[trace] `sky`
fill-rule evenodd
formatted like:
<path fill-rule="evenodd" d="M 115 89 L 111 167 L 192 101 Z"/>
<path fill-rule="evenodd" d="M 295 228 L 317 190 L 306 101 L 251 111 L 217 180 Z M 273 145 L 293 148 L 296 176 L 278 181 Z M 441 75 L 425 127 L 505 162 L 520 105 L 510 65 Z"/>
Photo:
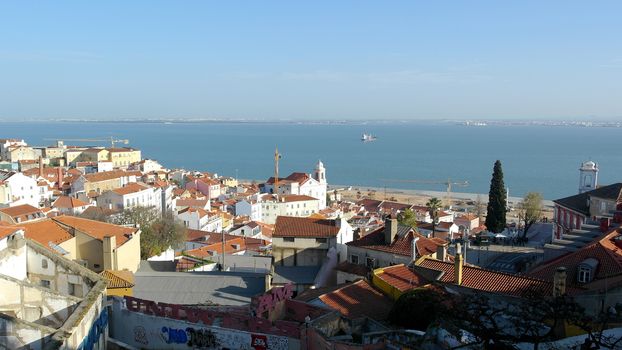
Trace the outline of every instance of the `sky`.
<path fill-rule="evenodd" d="M 360 1 L 148 1 L 0 1 L 0 120 L 156 118 L 315 119 L 611 119 L 622 118 L 622 1 Z"/>

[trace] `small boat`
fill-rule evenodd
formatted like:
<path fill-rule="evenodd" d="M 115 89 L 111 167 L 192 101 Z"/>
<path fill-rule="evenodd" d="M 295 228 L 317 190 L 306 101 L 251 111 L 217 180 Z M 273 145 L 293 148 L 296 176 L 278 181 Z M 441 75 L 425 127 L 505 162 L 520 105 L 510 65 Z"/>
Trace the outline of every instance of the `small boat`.
<path fill-rule="evenodd" d="M 361 141 L 366 142 L 371 142 L 376 141 L 377 137 L 376 137 L 371 134 L 363 133 L 361 140 Z"/>

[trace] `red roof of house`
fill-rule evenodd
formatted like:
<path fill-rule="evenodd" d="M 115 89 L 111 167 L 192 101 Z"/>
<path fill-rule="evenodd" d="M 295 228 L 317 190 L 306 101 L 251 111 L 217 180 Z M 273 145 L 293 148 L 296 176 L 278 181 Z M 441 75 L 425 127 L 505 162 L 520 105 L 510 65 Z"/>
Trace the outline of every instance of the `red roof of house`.
<path fill-rule="evenodd" d="M 10 207 L 2 208 L 0 211 L 1 212 L 8 216 L 17 223 L 44 217 L 43 212 L 39 209 L 27 204 L 23 204 L 25 205 L 21 205 Z"/>
<path fill-rule="evenodd" d="M 53 207 L 58 208 L 73 208 L 85 206 L 89 205 L 89 203 L 87 203 L 79 199 L 73 197 L 65 196 L 61 196 L 56 199 L 52 205 Z"/>
<path fill-rule="evenodd" d="M 303 237 L 314 238 L 335 237 L 341 228 L 337 226 L 337 220 L 332 220 L 283 216 L 279 216 L 276 220 L 273 237 Z"/>
<path fill-rule="evenodd" d="M 393 305 L 391 300 L 364 280 L 360 280 L 331 292 L 322 295 L 318 298 L 329 307 L 339 312 L 346 317 L 352 319 L 360 318 L 365 316 L 375 320 L 386 320 Z"/>
<path fill-rule="evenodd" d="M 430 282 L 423 276 L 415 272 L 404 265 L 401 264 L 383 268 L 376 275 L 377 277 L 402 292 L 410 290 L 414 288 L 422 286 Z"/>
<path fill-rule="evenodd" d="M 129 183 L 123 187 L 114 189 L 112 191 L 117 194 L 122 196 L 125 195 L 134 193 L 142 191 L 149 189 L 150 188 L 146 185 L 141 184 L 137 183 Z"/>
<path fill-rule="evenodd" d="M 546 281 L 527 276 L 511 274 L 479 268 L 474 266 L 464 265 L 461 286 L 464 287 L 482 291 L 520 297 L 527 292 L 537 292 L 552 296 L 553 290 L 553 286 L 551 282 Z M 433 259 L 424 259 L 419 266 L 434 270 L 443 272 L 440 281 L 446 283 L 454 283 L 454 271 L 455 267 L 454 263 L 441 261 Z"/>
<path fill-rule="evenodd" d="M 121 246 L 130 239 L 130 236 L 137 233 L 140 229 L 111 224 L 98 221 L 85 219 L 71 216 L 58 216 L 51 219 L 59 223 L 75 229 L 93 238 L 103 241 L 105 236 L 115 236 L 117 247 Z"/>
<path fill-rule="evenodd" d="M 406 256 L 412 256 L 412 241 L 416 236 L 418 239 L 416 244 L 417 250 L 417 256 L 419 257 L 436 253 L 438 246 L 447 244 L 444 240 L 436 238 L 427 238 L 420 234 L 415 232 L 412 228 L 399 225 L 397 234 L 392 243 L 388 244 L 385 241 L 384 226 L 379 228 L 359 239 L 345 244 L 352 246 L 391 253 Z"/>
<path fill-rule="evenodd" d="M 556 258 L 542 264 L 530 272 L 530 275 L 539 278 L 552 281 L 557 267 L 566 267 L 567 281 L 567 285 L 579 285 L 577 278 L 579 264 L 589 258 L 596 259 L 598 263 L 592 283 L 597 281 L 603 279 L 622 273 L 622 248 L 616 246 L 614 239 L 622 234 L 622 228 L 616 228 L 600 238 L 576 251 Z M 581 286 L 590 289 L 590 283 Z"/>
<path fill-rule="evenodd" d="M 224 250 L 225 254 L 231 254 L 248 250 L 257 251 L 260 245 L 265 245 L 264 241 L 246 237 L 235 236 L 226 240 L 224 244 Z M 198 258 L 205 259 L 215 255 L 221 255 L 223 251 L 223 246 L 222 242 L 217 242 L 194 249 L 186 251 L 185 255 Z"/>

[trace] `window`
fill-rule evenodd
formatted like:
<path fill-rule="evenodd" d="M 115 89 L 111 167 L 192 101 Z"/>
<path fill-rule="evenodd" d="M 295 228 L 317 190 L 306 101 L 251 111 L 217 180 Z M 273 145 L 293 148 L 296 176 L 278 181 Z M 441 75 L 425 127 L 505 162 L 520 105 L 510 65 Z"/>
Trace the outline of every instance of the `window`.
<path fill-rule="evenodd" d="M 359 262 L 359 257 L 356 255 L 351 255 L 351 262 L 354 264 L 358 264 Z"/>
<path fill-rule="evenodd" d="M 48 280 L 42 280 L 44 279 L 40 280 L 40 284 L 41 286 L 46 288 L 50 288 L 50 281 Z"/>
<path fill-rule="evenodd" d="M 42 268 L 47 269 L 48 267 L 48 263 L 47 259 L 42 259 L 41 264 Z"/>
<path fill-rule="evenodd" d="M 581 283 L 586 283 L 590 281 L 591 272 L 591 268 L 587 267 L 580 267 L 579 269 L 578 282 Z"/>
<path fill-rule="evenodd" d="M 327 243 L 327 238 L 316 238 L 316 243 Z"/>
<path fill-rule="evenodd" d="M 99 264 L 95 264 L 93 265 L 95 269 L 101 268 L 100 267 L 100 265 Z"/>
<path fill-rule="evenodd" d="M 376 264 L 376 259 L 368 257 L 366 259 L 366 266 L 372 269 L 375 268 Z"/>
<path fill-rule="evenodd" d="M 286 242 L 295 242 L 295 238 L 293 237 L 283 237 L 283 241 Z"/>

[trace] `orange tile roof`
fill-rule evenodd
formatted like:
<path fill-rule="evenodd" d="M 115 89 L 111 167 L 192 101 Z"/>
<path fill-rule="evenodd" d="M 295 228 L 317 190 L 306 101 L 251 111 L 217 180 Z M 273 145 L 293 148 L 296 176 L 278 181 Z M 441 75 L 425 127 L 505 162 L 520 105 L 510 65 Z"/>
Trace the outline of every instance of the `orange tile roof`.
<path fill-rule="evenodd" d="M 304 195 L 297 195 L 291 194 L 293 195 L 281 195 L 279 198 L 284 202 L 293 202 L 304 201 L 317 200 L 319 199 L 310 196 Z"/>
<path fill-rule="evenodd" d="M 51 250 L 50 242 L 57 245 L 73 238 L 68 229 L 61 226 L 51 219 L 47 219 L 34 222 L 19 224 L 19 227 L 24 229 L 26 238 L 36 241 Z"/>
<path fill-rule="evenodd" d="M 337 220 L 332 220 L 283 216 L 277 216 L 273 237 L 307 237 L 311 238 L 320 237 L 335 237 L 340 229 L 337 225 Z"/>
<path fill-rule="evenodd" d="M 429 282 L 425 277 L 413 271 L 403 264 L 382 268 L 376 275 L 377 277 L 402 292 L 403 292 L 428 284 Z"/>
<path fill-rule="evenodd" d="M 564 266 L 567 270 L 567 285 L 579 285 L 577 279 L 579 264 L 589 258 L 597 259 L 598 263 L 592 284 L 598 280 L 622 273 L 622 247 L 616 246 L 614 239 L 622 234 L 622 228 L 616 228 L 600 238 L 576 251 L 561 256 L 547 262 L 537 267 L 528 274 L 534 277 L 552 281 L 557 268 Z M 581 286 L 590 289 L 590 283 Z"/>
<path fill-rule="evenodd" d="M 20 230 L 20 228 L 7 226 L 0 226 L 0 239 L 2 239 Z"/>
<path fill-rule="evenodd" d="M 59 216 L 51 219 L 55 221 L 84 233 L 96 239 L 101 240 L 106 236 L 115 236 L 116 238 L 117 248 L 129 240 L 130 236 L 137 233 L 140 229 L 121 226 L 102 222 L 91 220 L 70 216 Z"/>
<path fill-rule="evenodd" d="M 412 241 L 416 236 L 418 239 L 416 244 L 417 250 L 417 256 L 419 257 L 436 253 L 437 247 L 447 243 L 441 239 L 435 238 L 427 238 L 411 229 L 401 225 L 399 225 L 400 230 L 407 230 L 408 232 L 396 235 L 393 241 L 389 245 L 385 241 L 384 226 L 381 227 L 359 239 L 345 244 L 352 246 L 406 256 L 412 256 Z"/>
<path fill-rule="evenodd" d="M 346 317 L 351 319 L 355 319 L 366 316 L 375 320 L 386 320 L 393 304 L 391 300 L 364 280 L 360 280 L 331 292 L 321 295 L 319 298 L 322 302 L 331 308 L 339 312 Z"/>
<path fill-rule="evenodd" d="M 225 240 L 224 249 L 225 254 L 231 254 L 241 252 L 248 250 L 252 250 L 256 251 L 261 245 L 265 245 L 265 242 L 261 240 L 250 238 L 237 236 L 233 236 L 234 238 Z M 217 242 L 194 249 L 186 251 L 185 255 L 202 259 L 208 258 L 214 255 L 221 255 L 223 251 L 222 242 Z"/>
<path fill-rule="evenodd" d="M 25 205 L 20 205 L 12 207 L 2 208 L 0 211 L 1 212 L 8 216 L 17 223 L 44 217 L 44 213 L 39 209 L 27 204 L 23 204 Z"/>
<path fill-rule="evenodd" d="M 108 283 L 107 288 L 131 288 L 135 286 L 134 282 L 134 278 L 133 274 L 129 271 L 119 270 L 103 270 L 100 274 Z"/>
<path fill-rule="evenodd" d="M 208 203 L 208 199 L 178 199 L 176 202 L 176 206 L 179 207 L 185 207 L 183 206 L 190 207 L 198 207 L 202 208 L 206 207 Z"/>
<path fill-rule="evenodd" d="M 53 207 L 60 208 L 73 208 L 85 206 L 89 205 L 89 203 L 87 203 L 79 199 L 73 197 L 65 196 L 61 196 L 56 199 L 52 205 Z"/>
<path fill-rule="evenodd" d="M 543 280 L 525 276 L 511 274 L 479 268 L 474 266 L 463 265 L 462 287 L 494 293 L 520 297 L 527 292 L 539 292 L 548 295 L 552 295 L 553 291 L 553 287 L 552 283 Z M 454 283 L 454 263 L 441 261 L 433 259 L 425 259 L 418 265 L 426 268 L 438 271 L 445 272 L 439 281 L 446 283 Z"/>
<path fill-rule="evenodd" d="M 109 180 L 116 179 L 127 176 L 134 175 L 128 172 L 121 170 L 113 170 L 111 171 L 102 172 L 87 174 L 83 175 L 86 180 L 90 182 L 96 182 Z"/>
<path fill-rule="evenodd" d="M 117 194 L 120 195 L 125 195 L 134 193 L 142 191 L 149 189 L 149 187 L 148 186 L 137 183 L 129 183 L 123 187 L 114 189 L 112 191 Z"/>

